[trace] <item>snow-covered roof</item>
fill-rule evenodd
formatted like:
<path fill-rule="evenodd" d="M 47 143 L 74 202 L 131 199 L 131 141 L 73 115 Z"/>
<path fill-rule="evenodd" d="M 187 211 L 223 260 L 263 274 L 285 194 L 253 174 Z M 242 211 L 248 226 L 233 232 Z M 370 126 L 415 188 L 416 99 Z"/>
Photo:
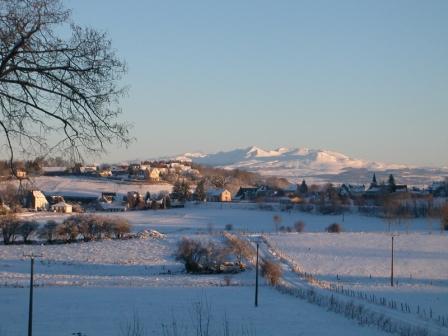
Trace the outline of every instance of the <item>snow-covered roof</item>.
<path fill-rule="evenodd" d="M 51 206 L 53 207 L 71 207 L 73 206 L 69 204 L 64 202 L 65 201 L 62 201 L 57 203 L 53 205 Z"/>
<path fill-rule="evenodd" d="M 210 196 L 219 196 L 224 192 L 229 192 L 225 189 L 217 188 L 212 188 L 214 189 L 210 189 L 207 191 L 207 195 Z"/>

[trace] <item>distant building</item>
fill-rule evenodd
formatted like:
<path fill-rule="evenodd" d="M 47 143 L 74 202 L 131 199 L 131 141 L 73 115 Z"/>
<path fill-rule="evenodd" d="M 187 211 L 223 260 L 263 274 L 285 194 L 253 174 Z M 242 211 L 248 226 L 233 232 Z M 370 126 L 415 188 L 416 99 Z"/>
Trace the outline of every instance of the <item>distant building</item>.
<path fill-rule="evenodd" d="M 211 189 L 206 192 L 206 197 L 208 202 L 231 202 L 232 200 L 231 192 L 225 189 Z"/>
<path fill-rule="evenodd" d="M 260 188 L 256 187 L 240 187 L 240 188 L 235 196 L 235 199 L 243 201 L 253 201 L 256 199 L 258 190 Z"/>
<path fill-rule="evenodd" d="M 349 197 L 353 197 L 362 196 L 366 190 L 365 189 L 365 185 L 342 184 L 339 189 L 339 195 L 342 196 Z"/>
<path fill-rule="evenodd" d="M 157 168 L 146 168 L 145 171 L 145 179 L 146 179 L 152 182 L 159 182 L 160 180 L 160 170 Z"/>
<path fill-rule="evenodd" d="M 36 211 L 44 211 L 48 210 L 49 206 L 49 202 L 45 196 L 41 191 L 37 190 L 33 190 L 28 193 L 28 194 L 26 198 L 26 207 L 32 209 Z"/>
<path fill-rule="evenodd" d="M 60 202 L 51 206 L 51 210 L 54 212 L 63 213 L 72 213 L 72 205 L 69 204 L 64 202 Z"/>

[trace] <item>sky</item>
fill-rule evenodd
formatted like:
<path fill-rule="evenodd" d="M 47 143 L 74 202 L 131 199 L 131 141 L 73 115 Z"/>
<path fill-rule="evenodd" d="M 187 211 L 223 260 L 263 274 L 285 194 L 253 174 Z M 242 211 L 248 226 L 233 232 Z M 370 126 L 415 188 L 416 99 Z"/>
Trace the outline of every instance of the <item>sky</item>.
<path fill-rule="evenodd" d="M 197 151 L 214 152 L 255 145 L 267 149 L 282 147 L 303 147 L 335 150 L 359 159 L 427 166 L 448 166 L 448 1 L 379 0 L 299 1 L 230 0 L 226 1 L 66 0 L 65 4 L 73 10 L 72 17 L 76 23 L 93 27 L 108 33 L 117 52 L 126 62 L 129 70 L 122 83 L 129 86 L 129 94 L 122 102 L 123 112 L 122 119 L 133 123 L 132 134 L 136 139 L 128 148 L 112 146 L 104 161 L 142 159 Z"/>

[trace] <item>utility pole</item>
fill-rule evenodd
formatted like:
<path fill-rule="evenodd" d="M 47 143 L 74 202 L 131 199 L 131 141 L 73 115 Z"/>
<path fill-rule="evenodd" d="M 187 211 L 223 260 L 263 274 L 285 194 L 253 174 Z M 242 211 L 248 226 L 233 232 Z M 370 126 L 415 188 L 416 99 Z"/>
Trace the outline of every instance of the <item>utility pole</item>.
<path fill-rule="evenodd" d="M 258 277 L 259 259 L 259 245 L 257 242 L 256 261 L 256 276 L 255 293 L 255 307 L 258 307 Z"/>
<path fill-rule="evenodd" d="M 28 327 L 28 336 L 32 336 L 33 313 L 33 289 L 34 283 L 33 285 L 34 269 L 34 259 L 37 257 L 42 257 L 41 255 L 37 255 L 32 254 L 28 255 L 24 255 L 24 257 L 29 257 L 31 262 L 30 273 L 30 281 L 29 302 L 29 306 Z"/>
<path fill-rule="evenodd" d="M 392 234 L 391 241 L 391 279 L 391 284 L 392 288 L 394 286 L 393 282 L 394 278 L 394 237 Z"/>

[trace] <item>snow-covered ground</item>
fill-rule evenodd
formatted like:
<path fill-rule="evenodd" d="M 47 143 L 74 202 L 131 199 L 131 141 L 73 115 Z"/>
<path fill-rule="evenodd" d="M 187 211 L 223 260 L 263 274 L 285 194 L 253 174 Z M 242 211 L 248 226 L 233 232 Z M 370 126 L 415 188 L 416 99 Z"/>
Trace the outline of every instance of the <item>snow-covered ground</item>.
<path fill-rule="evenodd" d="M 305 222 L 305 232 L 323 232 L 327 226 L 333 223 L 340 223 L 344 231 L 351 232 L 383 232 L 388 230 L 388 223 L 377 217 L 368 217 L 356 214 L 334 215 L 318 215 L 300 212 L 262 211 L 253 204 L 221 204 L 213 203 L 202 205 L 191 203 L 186 208 L 152 211 L 154 210 L 140 211 L 129 211 L 121 213 L 99 213 L 106 216 L 122 216 L 131 222 L 136 230 L 141 230 L 147 228 L 153 228 L 164 233 L 190 231 L 194 233 L 215 230 L 223 230 L 227 224 L 232 224 L 234 230 L 248 232 L 275 232 L 275 226 L 273 218 L 276 214 L 281 220 L 280 226 L 293 227 L 295 222 L 300 220 Z M 424 219 L 418 218 L 394 225 L 391 229 L 395 232 L 418 231 L 439 233 L 439 223 L 434 220 L 430 223 Z M 26 213 L 21 216 L 27 217 L 31 216 L 40 221 L 44 221 L 49 219 L 62 220 L 66 215 L 47 213 Z"/>
<path fill-rule="evenodd" d="M 148 335 L 163 335 L 163 324 L 171 332 L 174 320 L 178 329 L 178 335 L 196 335 L 197 319 L 196 309 L 201 306 L 210 308 L 210 332 L 204 335 L 224 335 L 225 321 L 227 320 L 231 335 L 317 335 L 343 335 L 352 336 L 362 335 L 371 336 L 383 334 L 372 328 L 362 327 L 342 317 L 290 296 L 281 294 L 265 286 L 260 289 L 259 307 L 254 307 L 253 287 L 231 287 L 187 288 L 82 288 L 77 287 L 63 288 L 36 288 L 35 293 L 34 336 L 67 336 L 80 332 L 84 335 L 93 336 L 98 335 L 121 336 L 120 329 L 137 316 Z M 0 328 L 5 336 L 21 336 L 26 334 L 27 309 L 27 289 L 6 288 L 1 290 L 0 319 Z M 209 316 L 204 314 L 204 320 Z"/>
<path fill-rule="evenodd" d="M 314 275 L 317 279 L 349 289 L 363 292 L 409 304 L 416 310 L 419 306 L 428 312 L 432 309 L 434 316 L 446 314 L 448 307 L 448 236 L 441 234 L 415 233 L 402 233 L 394 236 L 394 287 L 390 286 L 391 263 L 391 235 L 387 233 L 368 233 L 364 232 L 335 234 L 323 233 L 301 233 L 275 234 L 266 236 L 273 249 L 298 264 L 302 271 Z"/>
<path fill-rule="evenodd" d="M 157 193 L 161 191 L 171 191 L 173 185 L 167 184 L 150 184 L 142 182 L 136 183 L 132 183 L 128 181 L 117 181 L 104 178 L 94 178 L 70 176 L 66 177 L 62 176 L 42 176 L 31 179 L 35 187 L 49 193 L 58 193 L 68 195 L 83 195 L 100 196 L 102 192 L 116 192 L 120 194 L 125 194 L 129 191 L 137 191 L 144 195 L 148 191 L 151 193 Z"/>
<path fill-rule="evenodd" d="M 391 289 L 388 282 L 390 259 L 390 234 L 386 223 L 379 218 L 356 215 L 325 216 L 296 212 L 282 212 L 264 211 L 251 206 L 189 204 L 186 208 L 154 211 L 132 211 L 105 215 L 126 217 L 133 225 L 135 232 L 153 228 L 167 235 L 164 239 L 136 239 L 121 241 L 114 240 L 63 245 L 0 246 L 0 335 L 23 335 L 26 322 L 29 262 L 23 255 L 32 252 L 43 256 L 36 261 L 35 335 L 71 335 L 74 331 L 89 335 L 119 335 L 119 326 L 131 318 L 134 311 L 138 312 L 150 336 L 161 334 L 161 323 L 171 324 L 174 315 L 178 323 L 188 327 L 191 335 L 193 331 L 192 307 L 205 293 L 213 308 L 215 324 L 222 327 L 224 314 L 228 317 L 231 327 L 242 335 L 374 335 L 382 334 L 378 330 L 361 326 L 345 318 L 292 296 L 283 294 L 262 284 L 259 309 L 253 309 L 254 273 L 252 269 L 231 277 L 231 286 L 227 287 L 223 274 L 194 276 L 184 273 L 182 265 L 172 256 L 178 241 L 186 235 L 202 239 L 221 239 L 219 233 L 228 224 L 233 224 L 233 231 L 242 234 L 263 234 L 274 249 L 320 279 L 352 289 L 393 299 L 426 309 L 430 306 L 436 315 L 448 311 L 448 236 L 441 235 L 433 222 L 433 233 L 429 234 L 428 222 L 420 219 L 410 221 L 408 225 L 394 226 L 393 231 L 398 235 L 395 239 L 395 274 L 399 285 Z M 281 226 L 292 226 L 298 219 L 305 222 L 305 233 L 275 233 L 273 215 L 281 215 Z M 34 217 L 41 222 L 51 219 L 63 220 L 63 215 L 39 213 L 27 213 L 22 216 Z M 341 223 L 346 231 L 337 235 L 324 232 L 324 228 L 333 222 Z"/>

